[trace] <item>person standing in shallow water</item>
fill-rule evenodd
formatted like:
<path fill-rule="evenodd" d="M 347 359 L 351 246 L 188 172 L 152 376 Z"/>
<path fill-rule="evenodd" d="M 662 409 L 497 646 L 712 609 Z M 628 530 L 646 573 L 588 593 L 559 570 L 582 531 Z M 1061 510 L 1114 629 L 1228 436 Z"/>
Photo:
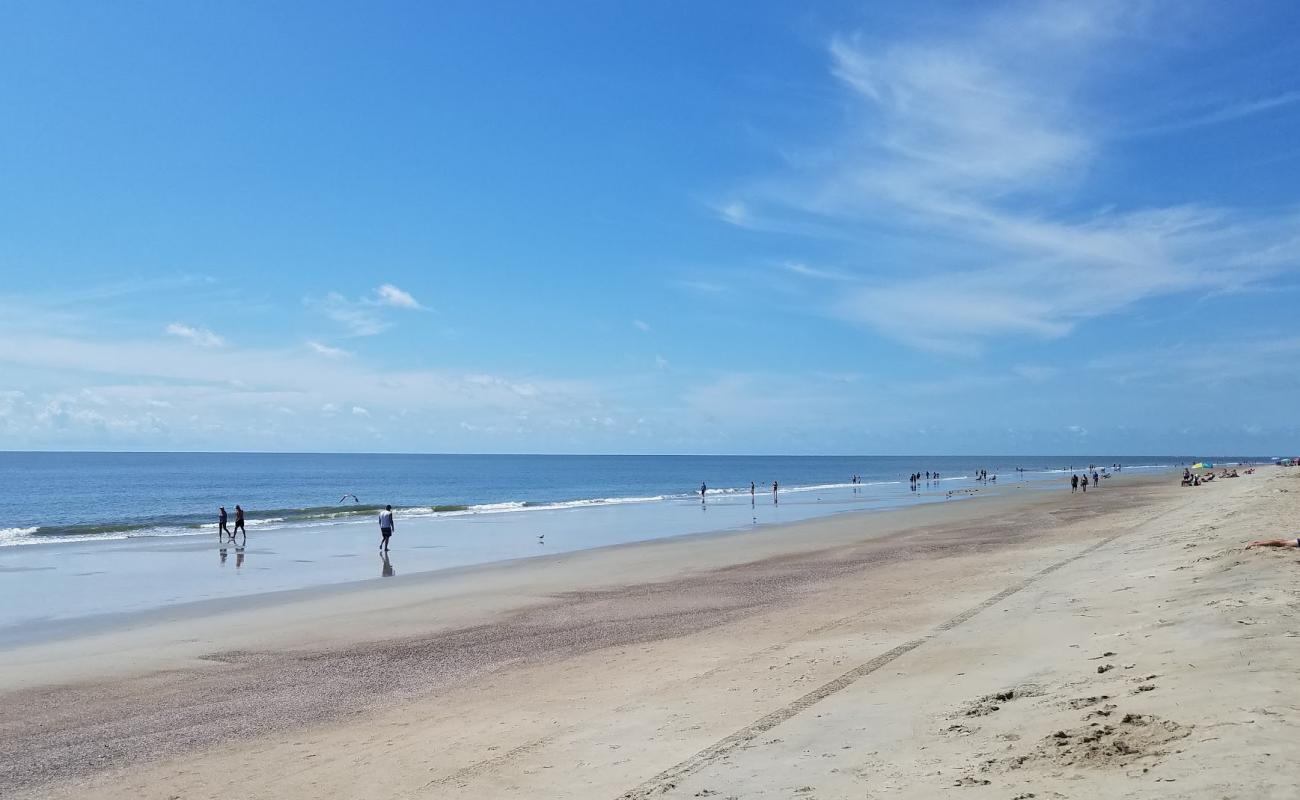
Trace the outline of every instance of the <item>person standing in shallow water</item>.
<path fill-rule="evenodd" d="M 704 503 L 707 490 L 707 485 L 703 481 L 700 488 L 700 494 L 702 503 Z"/>
<path fill-rule="evenodd" d="M 774 480 L 772 486 L 773 498 L 775 503 L 779 502 L 778 497 L 778 482 Z"/>
<path fill-rule="evenodd" d="M 393 514 L 391 505 L 386 505 L 385 509 L 379 513 L 379 523 L 381 535 L 381 539 L 380 550 L 386 553 L 389 548 L 389 542 L 395 526 L 394 523 Z"/>

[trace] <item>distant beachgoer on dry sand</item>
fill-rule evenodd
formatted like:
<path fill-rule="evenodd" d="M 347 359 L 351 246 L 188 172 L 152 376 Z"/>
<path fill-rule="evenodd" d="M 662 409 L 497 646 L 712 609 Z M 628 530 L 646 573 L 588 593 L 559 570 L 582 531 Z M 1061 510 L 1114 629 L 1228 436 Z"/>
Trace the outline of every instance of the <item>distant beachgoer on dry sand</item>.
<path fill-rule="evenodd" d="M 1256 540 L 1250 543 L 1246 548 L 1266 547 L 1300 548 L 1300 538 L 1290 538 L 1288 539 Z"/>

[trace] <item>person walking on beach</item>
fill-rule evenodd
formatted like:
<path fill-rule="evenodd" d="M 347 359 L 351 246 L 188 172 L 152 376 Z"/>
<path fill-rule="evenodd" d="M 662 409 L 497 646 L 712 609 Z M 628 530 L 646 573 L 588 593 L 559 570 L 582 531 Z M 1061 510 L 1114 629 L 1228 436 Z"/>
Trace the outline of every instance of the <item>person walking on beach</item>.
<path fill-rule="evenodd" d="M 385 509 L 379 513 L 379 523 L 381 535 L 380 551 L 387 552 L 389 548 L 389 541 L 395 527 L 391 505 L 386 505 Z"/>
<path fill-rule="evenodd" d="M 1083 493 L 1086 493 L 1088 486 L 1089 479 L 1087 473 L 1085 472 L 1082 477 L 1080 483 L 1081 489 Z"/>
<path fill-rule="evenodd" d="M 1078 489 L 1079 483 L 1079 478 L 1077 474 L 1073 474 L 1070 481 L 1071 485 L 1072 493 L 1076 493 Z"/>
<path fill-rule="evenodd" d="M 237 533 L 243 532 L 246 538 L 245 519 L 244 511 L 241 506 L 237 504 L 235 508 L 235 518 L 234 533 L 231 534 L 231 538 L 233 539 Z"/>
<path fill-rule="evenodd" d="M 219 508 L 219 537 L 223 534 L 227 535 L 231 535 L 227 525 L 228 516 L 226 510 L 223 506 Z"/>
<path fill-rule="evenodd" d="M 751 483 L 751 498 L 754 498 L 756 490 L 756 486 L 754 482 L 752 480 Z"/>
<path fill-rule="evenodd" d="M 1099 488 L 1099 474 L 1095 469 L 1092 474 L 1092 483 L 1095 488 Z"/>

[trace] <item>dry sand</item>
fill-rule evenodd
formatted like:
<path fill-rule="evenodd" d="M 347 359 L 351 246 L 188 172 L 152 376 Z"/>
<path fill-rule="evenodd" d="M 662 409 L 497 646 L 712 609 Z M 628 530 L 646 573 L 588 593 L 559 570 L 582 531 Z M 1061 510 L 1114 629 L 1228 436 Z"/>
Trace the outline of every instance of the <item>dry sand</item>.
<path fill-rule="evenodd" d="M 1300 789 L 1297 692 L 1292 688 L 1300 647 L 1290 605 L 1300 593 L 1297 550 L 1244 551 L 1245 540 L 1291 532 L 1300 511 L 1300 471 L 1268 467 L 1254 475 L 1195 488 L 1121 478 L 1085 495 L 1012 490 L 1007 497 L 578 553 L 342 590 L 309 592 L 141 615 L 105 631 L 0 653 L 0 796 L 188 798 L 625 797 L 932 798 L 1298 797 Z"/>

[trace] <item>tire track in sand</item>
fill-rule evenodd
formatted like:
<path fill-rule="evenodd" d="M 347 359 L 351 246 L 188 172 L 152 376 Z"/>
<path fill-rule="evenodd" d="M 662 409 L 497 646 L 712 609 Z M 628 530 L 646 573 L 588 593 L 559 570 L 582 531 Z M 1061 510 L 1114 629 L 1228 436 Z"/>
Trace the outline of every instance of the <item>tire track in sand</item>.
<path fill-rule="evenodd" d="M 1099 549 L 1171 512 L 1163 511 L 1124 531 L 1104 538 L 1065 558 L 1053 563 L 1000 591 L 974 606 L 939 624 L 926 634 L 894 647 L 766 715 L 618 796 L 617 800 L 641 800 L 666 793 L 677 787 L 677 783 L 767 732 L 919 647 L 968 621 L 982 612 L 1000 603 L 1054 572 L 1089 555 Z"/>

